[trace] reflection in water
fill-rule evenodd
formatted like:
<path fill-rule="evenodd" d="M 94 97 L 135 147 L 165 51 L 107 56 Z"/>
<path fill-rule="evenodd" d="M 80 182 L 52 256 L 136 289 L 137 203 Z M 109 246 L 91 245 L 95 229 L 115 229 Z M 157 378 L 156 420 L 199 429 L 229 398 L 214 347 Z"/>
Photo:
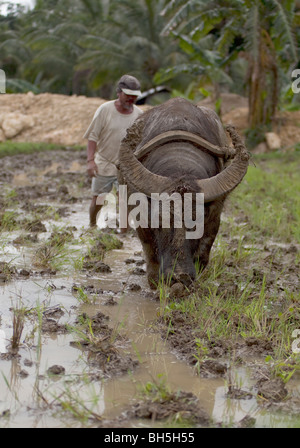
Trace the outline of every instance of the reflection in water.
<path fill-rule="evenodd" d="M 6 339 L 6 335 L 4 331 L 0 329 L 0 353 L 7 353 L 6 344 L 7 343 Z"/>
<path fill-rule="evenodd" d="M 248 415 L 252 416 L 255 411 L 257 407 L 255 398 L 249 399 L 231 399 L 226 397 L 226 393 L 227 391 L 225 387 L 220 387 L 216 389 L 214 400 L 214 405 L 212 413 L 212 417 L 214 421 L 220 422 L 224 425 L 230 425 L 237 422 L 241 421 L 244 417 Z"/>
<path fill-rule="evenodd" d="M 12 333 L 10 308 L 15 297 L 21 296 L 26 306 L 33 308 L 42 303 L 48 306 L 61 305 L 65 313 L 58 322 L 74 326 L 76 316 L 84 312 L 93 317 L 99 310 L 110 317 L 109 325 L 113 328 L 122 328 L 122 332 L 129 342 L 124 349 L 130 353 L 131 357 L 140 361 L 139 365 L 132 374 L 111 378 L 103 378 L 98 370 L 99 379 L 91 381 L 90 373 L 95 373 L 86 362 L 86 353 L 69 344 L 76 339 L 76 333 L 64 334 L 44 334 L 34 327 L 34 321 L 26 323 L 23 334 L 23 342 L 27 334 L 32 334 L 32 338 L 26 340 L 19 352 L 20 357 L 12 360 L 0 360 L 0 414 L 10 408 L 11 415 L 6 424 L 11 427 L 57 427 L 80 426 L 80 422 L 57 414 L 57 403 L 75 400 L 99 415 L 108 418 L 119 416 L 122 411 L 139 396 L 140 390 L 148 382 L 158 382 L 161 375 L 170 389 L 191 392 L 199 398 L 201 406 L 210 414 L 215 422 L 228 425 L 238 422 L 248 414 L 256 419 L 256 426 L 282 426 L 290 424 L 289 419 L 257 408 L 255 399 L 234 400 L 226 398 L 226 378 L 201 378 L 193 368 L 180 361 L 161 338 L 155 324 L 160 304 L 143 294 L 126 290 L 123 282 L 140 284 L 142 291 L 147 291 L 148 287 L 144 276 L 133 276 L 124 260 L 142 249 L 137 239 L 129 235 L 123 238 L 124 248 L 110 253 L 104 261 L 112 267 L 112 273 L 93 276 L 77 275 L 76 279 L 65 277 L 52 277 L 49 289 L 49 279 L 31 277 L 25 281 L 19 280 L 0 287 L 1 318 L 0 341 L 0 352 L 5 353 L 7 342 L 6 338 L 10 338 Z M 80 304 L 71 293 L 73 282 L 84 284 L 89 283 L 107 292 L 96 296 L 94 304 Z M 250 375 L 246 369 L 238 369 L 236 382 L 248 391 L 251 384 Z M 48 376 L 47 369 L 55 364 L 65 367 L 65 375 L 54 378 Z M 74 215 L 75 225 L 87 221 L 88 214 L 87 206 Z M 118 306 L 107 306 L 108 291 L 116 298 Z M 145 426 L 151 427 L 151 422 L 143 422 Z M 22 370 L 28 373 L 20 376 Z"/>

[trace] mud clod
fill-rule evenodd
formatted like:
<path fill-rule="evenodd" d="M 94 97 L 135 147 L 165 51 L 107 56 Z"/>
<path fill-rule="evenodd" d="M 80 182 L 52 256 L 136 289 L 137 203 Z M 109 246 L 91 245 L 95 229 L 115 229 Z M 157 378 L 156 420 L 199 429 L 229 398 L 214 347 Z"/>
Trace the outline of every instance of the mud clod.
<path fill-rule="evenodd" d="M 58 365 L 54 365 L 50 367 L 49 367 L 47 371 L 48 374 L 53 375 L 64 375 L 65 373 L 65 368 L 62 366 Z"/>
<path fill-rule="evenodd" d="M 217 361 L 213 360 L 204 360 L 200 365 L 200 375 L 205 377 L 210 376 L 224 376 L 227 371 L 227 366 Z"/>
<path fill-rule="evenodd" d="M 54 319 L 46 317 L 43 317 L 42 326 L 42 331 L 48 333 L 60 333 L 58 334 L 66 333 L 67 331 L 66 326 L 62 324 L 60 324 Z"/>
<path fill-rule="evenodd" d="M 112 272 L 110 266 L 101 261 L 85 261 L 83 265 L 84 270 L 88 270 L 95 273 L 108 273 Z"/>
<path fill-rule="evenodd" d="M 29 277 L 31 273 L 31 272 L 25 269 L 21 269 L 19 272 L 19 276 L 20 275 L 24 277 Z"/>
<path fill-rule="evenodd" d="M 182 283 L 177 282 L 172 285 L 170 289 L 170 296 L 176 298 L 181 298 L 186 296 L 187 295 L 187 291 L 185 287 Z"/>
<path fill-rule="evenodd" d="M 279 378 L 277 379 L 261 381 L 258 387 L 258 391 L 257 392 L 258 396 L 262 397 L 267 400 L 276 402 L 284 400 L 287 396 L 288 392 L 283 381 Z"/>
<path fill-rule="evenodd" d="M 132 270 L 132 274 L 135 275 L 145 275 L 146 273 L 146 271 L 142 268 L 136 267 Z"/>
<path fill-rule="evenodd" d="M 171 419 L 180 416 L 180 418 L 191 422 L 200 426 L 208 426 L 210 422 L 208 415 L 201 407 L 197 398 L 191 393 L 183 392 L 179 391 L 178 393 L 169 393 L 166 398 L 162 398 L 155 401 L 148 399 L 141 401 L 130 408 L 125 414 L 129 418 L 150 419 L 152 422 Z"/>
<path fill-rule="evenodd" d="M 38 233 L 46 232 L 47 231 L 46 227 L 41 221 L 35 220 L 33 221 L 31 221 L 26 224 L 25 225 L 25 229 L 31 232 Z"/>
<path fill-rule="evenodd" d="M 256 419 L 248 415 L 246 415 L 243 419 L 238 422 L 237 427 L 240 428 L 251 428 L 255 426 L 256 420 Z"/>
<path fill-rule="evenodd" d="M 128 290 L 133 291 L 140 291 L 142 289 L 140 285 L 135 283 L 133 283 L 128 286 Z"/>

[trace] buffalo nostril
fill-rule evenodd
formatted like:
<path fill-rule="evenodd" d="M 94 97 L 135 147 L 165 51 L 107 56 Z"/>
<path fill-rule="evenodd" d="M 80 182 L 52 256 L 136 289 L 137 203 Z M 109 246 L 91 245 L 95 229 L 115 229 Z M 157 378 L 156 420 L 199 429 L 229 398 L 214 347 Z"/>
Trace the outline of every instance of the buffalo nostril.
<path fill-rule="evenodd" d="M 192 282 L 193 280 L 191 276 L 189 274 L 185 273 L 181 273 L 177 275 L 176 276 L 176 281 L 181 283 L 185 286 L 189 286 Z"/>

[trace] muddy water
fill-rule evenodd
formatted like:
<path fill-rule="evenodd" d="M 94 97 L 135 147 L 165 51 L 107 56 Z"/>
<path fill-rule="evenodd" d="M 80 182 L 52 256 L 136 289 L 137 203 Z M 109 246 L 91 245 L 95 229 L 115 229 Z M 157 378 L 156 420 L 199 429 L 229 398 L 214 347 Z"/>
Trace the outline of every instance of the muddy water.
<path fill-rule="evenodd" d="M 124 341 L 118 347 L 140 362 L 131 374 L 95 378 L 95 370 L 87 363 L 87 354 L 72 344 L 79 338 L 74 330 L 66 334 L 42 333 L 36 326 L 36 320 L 26 319 L 22 337 L 22 345 L 16 358 L 0 360 L 0 427 L 67 427 L 82 426 L 80 420 L 71 418 L 69 414 L 62 414 L 60 404 L 76 399 L 102 418 L 113 421 L 131 404 L 140 399 L 141 387 L 148 383 L 164 381 L 170 389 L 191 392 L 198 397 L 201 405 L 211 417 L 214 424 L 233 425 L 250 415 L 256 419 L 255 427 L 280 427 L 297 426 L 297 417 L 290 417 L 258 407 L 256 398 L 240 399 L 230 399 L 226 397 L 228 378 L 204 378 L 172 352 L 161 336 L 156 325 L 156 320 L 160 306 L 149 291 L 145 276 L 132 275 L 124 260 L 134 257 L 142 258 L 140 242 L 131 234 L 120 237 L 124 244 L 123 248 L 109 253 L 105 260 L 113 272 L 93 276 L 82 273 L 74 276 L 64 272 L 60 275 L 44 277 L 31 275 L 27 280 L 16 280 L 0 285 L 1 322 L 0 329 L 0 351 L 5 354 L 7 342 L 12 336 L 12 308 L 20 301 L 29 309 L 42 305 L 48 309 L 59 305 L 65 312 L 58 322 L 75 328 L 77 316 L 84 313 L 91 317 L 100 311 L 109 317 L 108 325 L 124 336 Z M 0 260 L 12 260 L 16 267 L 31 267 L 32 254 L 28 248 L 17 249 L 13 244 L 6 244 Z M 87 227 L 88 204 L 80 202 L 72 205 L 72 214 L 61 222 L 66 225 L 73 225 L 80 229 Z M 95 296 L 90 304 L 80 303 L 72 291 L 73 284 L 92 284 L 103 291 Z M 232 374 L 234 382 L 249 391 L 255 381 L 248 367 L 235 367 Z M 15 186 L 30 186 L 33 180 L 24 173 L 16 173 L 13 182 Z M 53 364 L 65 368 L 64 374 L 53 377 L 46 372 Z M 151 422 L 143 420 L 126 423 L 133 426 L 154 427 Z M 53 163 L 48 169 L 39 172 L 38 179 L 58 168 L 58 164 Z M 126 286 L 130 283 L 140 284 L 141 292 L 129 291 Z M 299 384 L 291 379 L 289 386 L 291 392 L 299 390 Z M 82 165 L 75 161 L 68 170 L 78 171 Z M 48 232 L 40 237 L 47 238 L 52 224 L 50 220 L 45 224 Z M 114 299 L 115 305 L 107 305 L 108 298 Z M 260 361 L 253 359 L 253 365 Z M 91 424 L 85 421 L 84 426 Z"/>
<path fill-rule="evenodd" d="M 1 376 L 0 381 L 1 398 L 0 403 L 0 415 L 10 408 L 10 418 L 1 418 L 1 425 L 11 427 L 54 427 L 79 426 L 78 422 L 57 414 L 55 403 L 66 390 L 87 403 L 97 397 L 98 401 L 93 410 L 106 419 L 115 419 L 130 403 L 139 398 L 140 386 L 163 378 L 171 389 L 191 392 L 198 397 L 203 408 L 207 411 L 214 421 L 224 424 L 233 424 L 249 414 L 256 418 L 256 426 L 288 426 L 293 423 L 292 419 L 257 410 L 256 399 L 232 400 L 226 398 L 226 378 L 201 378 L 194 369 L 188 366 L 172 353 L 156 329 L 155 322 L 159 308 L 158 302 L 136 292 L 127 292 L 123 284 L 132 281 L 141 285 L 143 291 L 147 291 L 147 287 L 145 277 L 130 275 L 124 260 L 142 249 L 134 236 L 123 237 L 124 248 L 112 251 L 105 261 L 112 267 L 112 273 L 99 275 L 95 278 L 89 277 L 88 282 L 100 287 L 106 293 L 98 295 L 93 304 L 78 304 L 71 291 L 74 281 L 87 282 L 86 276 L 74 278 L 57 277 L 50 279 L 33 278 L 25 281 L 19 281 L 0 287 L 0 299 L 2 315 L 2 327 L 8 340 L 12 334 L 12 318 L 9 309 L 20 297 L 27 307 L 36 307 L 38 303 L 44 303 L 48 307 L 61 305 L 66 313 L 59 321 L 74 324 L 74 317 L 83 312 L 91 316 L 100 311 L 110 317 L 110 327 L 121 328 L 128 342 L 125 349 L 140 361 L 139 367 L 131 374 L 89 382 L 84 378 L 89 372 L 84 353 L 70 345 L 74 338 L 74 334 L 40 336 L 41 342 L 36 335 L 34 340 L 26 340 L 20 350 L 20 358 L 9 361 L 0 361 Z M 245 368 L 235 369 L 235 382 L 246 388 L 251 385 L 250 372 Z M 54 364 L 65 367 L 65 374 L 54 379 L 47 374 L 47 369 Z M 117 304 L 113 306 L 105 305 L 108 297 L 113 297 Z M 28 324 L 23 331 L 23 338 L 33 330 Z M 147 426 L 147 422 L 139 422 L 143 427 Z"/>
<path fill-rule="evenodd" d="M 65 390 L 65 382 L 71 383 L 73 393 L 77 394 L 77 386 L 80 390 L 80 398 L 88 401 L 94 394 L 100 398 L 96 411 L 105 418 L 114 419 L 133 400 L 138 397 L 140 385 L 156 381 L 162 377 L 172 389 L 192 392 L 200 398 L 202 404 L 211 414 L 213 410 L 213 397 L 216 390 L 223 386 L 224 380 L 210 380 L 209 385 L 201 380 L 194 370 L 171 353 L 155 327 L 155 321 L 159 308 L 158 303 L 135 292 L 125 292 L 123 283 L 132 280 L 142 286 L 143 290 L 148 289 L 144 278 L 129 275 L 124 260 L 141 249 L 136 238 L 126 237 L 124 241 L 124 249 L 114 251 L 105 259 L 112 269 L 112 273 L 88 279 L 89 283 L 93 280 L 95 287 L 100 286 L 106 293 L 96 299 L 94 304 L 78 304 L 71 292 L 74 278 L 55 278 L 45 280 L 40 278 L 23 281 L 18 281 L 0 288 L 0 297 L 2 313 L 2 327 L 8 340 L 12 335 L 12 317 L 9 309 L 21 297 L 24 304 L 28 308 L 44 303 L 48 308 L 60 304 L 66 312 L 60 323 L 74 324 L 74 316 L 84 312 L 91 316 L 100 311 L 109 316 L 111 328 L 121 327 L 128 342 L 125 347 L 140 364 L 133 374 L 105 380 L 84 386 L 84 372 L 88 374 L 89 370 L 84 359 L 84 354 L 69 344 L 74 340 L 74 335 L 59 335 L 43 336 L 39 348 L 37 340 L 26 342 L 19 352 L 20 358 L 9 361 L 0 361 L 2 376 L 0 383 L 2 398 L 0 402 L 0 414 L 10 409 L 11 416 L 7 422 L 9 427 L 56 426 L 66 425 L 52 415 L 51 408 L 47 407 L 46 416 L 39 407 L 50 403 Z M 55 381 L 47 376 L 47 369 L 54 364 L 64 366 L 66 374 Z M 108 297 L 113 297 L 118 305 L 110 306 L 104 305 Z M 23 331 L 23 338 L 33 330 L 28 325 Z M 87 278 L 76 278 L 76 282 L 84 282 Z M 26 408 L 33 409 L 30 413 L 26 412 Z M 24 377 L 24 370 L 29 375 Z"/>

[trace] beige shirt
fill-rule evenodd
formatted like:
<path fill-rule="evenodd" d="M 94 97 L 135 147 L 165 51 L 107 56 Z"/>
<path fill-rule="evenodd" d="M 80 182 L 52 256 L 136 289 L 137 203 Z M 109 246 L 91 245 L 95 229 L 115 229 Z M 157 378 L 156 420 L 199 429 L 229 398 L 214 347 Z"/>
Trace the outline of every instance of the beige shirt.
<path fill-rule="evenodd" d="M 117 172 L 116 163 L 118 162 L 120 145 L 122 140 L 126 135 L 126 130 L 132 125 L 135 120 L 143 111 L 133 104 L 133 112 L 130 114 L 122 114 L 118 112 L 114 104 L 115 100 L 112 100 L 104 103 L 97 109 L 90 125 L 84 135 L 84 138 L 97 142 L 97 149 L 95 155 L 95 162 L 98 167 L 98 173 L 103 176 L 116 176 Z"/>

